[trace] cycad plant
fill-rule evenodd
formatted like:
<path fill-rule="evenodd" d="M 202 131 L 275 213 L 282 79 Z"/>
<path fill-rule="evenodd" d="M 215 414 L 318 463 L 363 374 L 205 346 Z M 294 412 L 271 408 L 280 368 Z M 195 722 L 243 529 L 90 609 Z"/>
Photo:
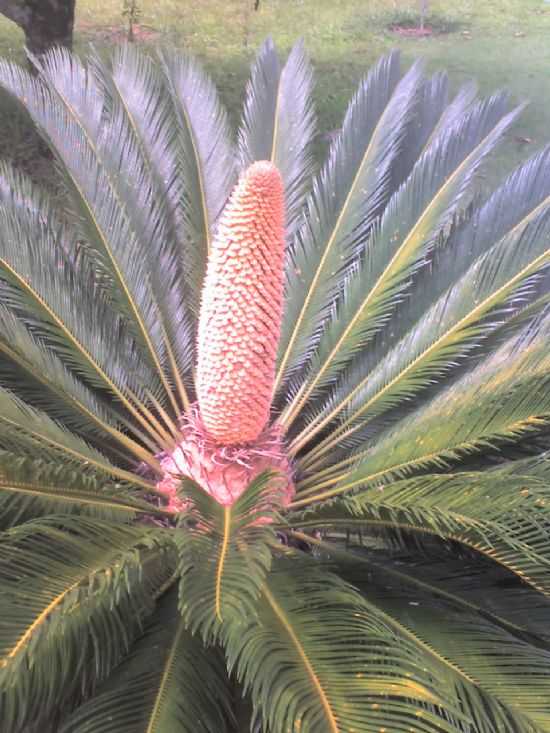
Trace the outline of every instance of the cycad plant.
<path fill-rule="evenodd" d="M 550 238 L 550 147 L 532 157 L 489 196 L 482 196 L 477 173 L 518 116 L 502 93 L 480 101 L 469 84 L 449 100 L 446 75 L 424 76 L 418 63 L 401 75 L 396 52 L 381 59 L 362 81 L 322 169 L 316 173 L 310 147 L 315 136 L 311 69 L 300 44 L 283 65 L 269 40 L 253 66 L 236 145 L 213 86 L 194 61 L 169 51 L 152 59 L 132 47 L 118 48 L 108 62 L 93 55 L 88 64 L 58 50 L 39 59 L 35 77 L 10 63 L 0 63 L 0 83 L 25 107 L 53 152 L 61 191 L 52 198 L 5 164 L 0 170 L 0 518 L 0 701 L 2 733 L 243 733 L 249 730 L 266 733 L 536 733 L 550 730 L 550 456 L 545 453 L 550 412 L 549 288 Z"/>

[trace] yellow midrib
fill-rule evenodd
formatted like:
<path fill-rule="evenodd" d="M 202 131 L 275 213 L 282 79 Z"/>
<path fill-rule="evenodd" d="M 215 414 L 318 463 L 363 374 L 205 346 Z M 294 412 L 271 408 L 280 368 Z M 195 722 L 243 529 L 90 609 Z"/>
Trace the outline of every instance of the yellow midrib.
<path fill-rule="evenodd" d="M 223 537 L 220 551 L 219 560 L 216 572 L 215 587 L 215 610 L 217 619 L 221 622 L 223 621 L 221 608 L 222 580 L 229 547 L 231 524 L 231 506 L 224 506 L 224 522 Z"/>
<path fill-rule="evenodd" d="M 13 658 L 27 642 L 36 628 L 42 624 L 53 610 L 57 607 L 70 592 L 79 585 L 82 579 L 80 578 L 65 589 L 53 599 L 43 611 L 42 611 L 19 639 L 15 645 L 0 662 L 0 668 L 7 666 L 8 660 Z"/>
<path fill-rule="evenodd" d="M 122 500 L 118 501 L 111 498 L 105 500 L 89 496 L 79 495 L 74 494 L 70 495 L 59 493 L 59 488 L 40 483 L 35 484 L 31 484 L 0 478 L 0 487 L 3 491 L 28 494 L 39 497 L 47 497 L 57 501 L 72 502 L 79 504 L 87 504 L 124 511 L 130 511 L 138 513 L 146 513 L 150 511 L 143 507 L 138 507 L 127 504 Z"/>
<path fill-rule="evenodd" d="M 179 623 L 179 627 L 173 641 L 169 656 L 166 660 L 162 677 L 159 684 L 153 708 L 150 716 L 148 725 L 145 733 L 154 733 L 159 712 L 163 697 L 164 690 L 168 682 L 172 670 L 180 639 L 184 630 L 184 624 L 182 619 Z"/>
<path fill-rule="evenodd" d="M 304 649 L 292 627 L 286 617 L 283 610 L 267 587 L 263 587 L 263 595 L 270 605 L 277 618 L 289 636 L 290 639 L 297 652 L 299 657 L 305 668 L 315 690 L 319 697 L 329 725 L 331 733 L 340 733 L 337 721 L 327 696 L 316 673 L 311 664 Z"/>
<path fill-rule="evenodd" d="M 14 427 L 19 430 L 23 429 L 29 436 L 38 441 L 48 444 L 62 452 L 73 456 L 83 463 L 89 465 L 94 466 L 105 473 L 139 485 L 149 490 L 154 487 L 152 483 L 141 478 L 137 475 L 109 464 L 104 464 L 100 461 L 91 457 L 81 453 L 77 450 L 57 442 L 55 439 L 21 425 L 13 419 L 7 417 L 3 414 L 0 414 L 0 420 Z"/>

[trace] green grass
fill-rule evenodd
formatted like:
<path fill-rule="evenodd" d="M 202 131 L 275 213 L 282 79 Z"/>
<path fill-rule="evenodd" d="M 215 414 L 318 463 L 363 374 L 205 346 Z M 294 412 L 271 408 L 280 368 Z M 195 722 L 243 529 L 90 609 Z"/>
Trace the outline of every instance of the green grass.
<path fill-rule="evenodd" d="M 514 100 L 530 99 L 530 105 L 492 165 L 490 177 L 499 176 L 550 139 L 550 108 L 547 103 L 550 62 L 550 5 L 538 0 L 431 0 L 429 22 L 438 32 L 430 38 L 402 38 L 387 30 L 393 22 L 406 26 L 414 16 L 416 2 L 412 0 L 261 0 L 259 13 L 252 10 L 253 0 L 142 0 L 141 24 L 149 36 L 142 44 L 167 43 L 183 48 L 200 58 L 217 83 L 234 122 L 238 120 L 239 108 L 251 60 L 257 47 L 268 34 L 272 35 L 284 53 L 300 35 L 304 38 L 317 72 L 316 97 L 320 130 L 325 133 L 339 126 L 346 104 L 363 73 L 380 54 L 393 47 L 401 48 L 406 63 L 417 57 L 424 59 L 429 70 L 447 69 L 454 87 L 466 79 L 475 78 L 484 94 L 502 87 L 509 88 Z M 77 0 L 76 50 L 83 53 L 90 42 L 102 50 L 123 36 L 122 0 Z M 10 156 L 27 161 L 30 139 L 20 116 L 14 115 L 13 109 L 2 97 L 0 117 L 0 157 Z M 0 16 L 0 54 L 22 61 L 22 36 L 16 27 Z"/>

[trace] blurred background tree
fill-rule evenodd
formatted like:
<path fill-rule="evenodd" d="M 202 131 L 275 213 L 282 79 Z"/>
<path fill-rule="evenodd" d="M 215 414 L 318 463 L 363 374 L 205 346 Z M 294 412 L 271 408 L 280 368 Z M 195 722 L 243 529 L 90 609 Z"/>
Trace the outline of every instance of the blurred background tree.
<path fill-rule="evenodd" d="M 22 29 L 25 35 L 25 43 L 27 48 L 32 54 L 39 55 L 52 46 L 59 45 L 72 49 L 73 32 L 76 0 L 0 0 L 0 12 Z"/>
<path fill-rule="evenodd" d="M 124 0 L 122 14 L 126 21 L 127 25 L 127 40 L 130 42 L 134 42 L 135 38 L 135 27 L 139 22 L 141 14 L 141 10 L 138 3 L 138 0 Z"/>

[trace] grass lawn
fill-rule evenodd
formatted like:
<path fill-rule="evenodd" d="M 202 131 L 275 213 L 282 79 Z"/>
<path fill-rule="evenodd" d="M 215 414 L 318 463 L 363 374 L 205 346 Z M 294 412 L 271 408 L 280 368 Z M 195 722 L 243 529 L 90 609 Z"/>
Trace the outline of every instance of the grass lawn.
<path fill-rule="evenodd" d="M 498 176 L 550 139 L 550 107 L 547 102 L 550 85 L 550 1 L 540 0 L 431 0 L 428 22 L 434 29 L 433 35 L 421 38 L 399 35 L 387 29 L 393 22 L 405 27 L 417 4 L 415 0 L 261 0 L 258 13 L 251 9 L 255 0 L 140 0 L 141 16 L 137 35 L 142 45 L 169 43 L 185 49 L 199 57 L 215 79 L 236 124 L 249 63 L 265 35 L 271 34 L 284 53 L 297 37 L 303 36 L 317 72 L 317 103 L 320 130 L 325 133 L 339 126 L 347 102 L 362 74 L 381 53 L 393 47 L 401 48 L 406 65 L 416 56 L 424 59 L 429 70 L 447 69 L 454 86 L 466 79 L 475 78 L 484 94 L 503 86 L 510 90 L 515 100 L 529 99 L 530 105 L 492 164 L 490 177 Z M 90 42 L 102 49 L 124 38 L 123 0 L 77 0 L 76 50 L 83 53 Z M 3 97 L 0 101 L 0 157 L 26 158 L 29 147 L 28 131 L 9 103 Z M 0 16 L 0 54 L 23 61 L 22 36 L 15 26 Z"/>

